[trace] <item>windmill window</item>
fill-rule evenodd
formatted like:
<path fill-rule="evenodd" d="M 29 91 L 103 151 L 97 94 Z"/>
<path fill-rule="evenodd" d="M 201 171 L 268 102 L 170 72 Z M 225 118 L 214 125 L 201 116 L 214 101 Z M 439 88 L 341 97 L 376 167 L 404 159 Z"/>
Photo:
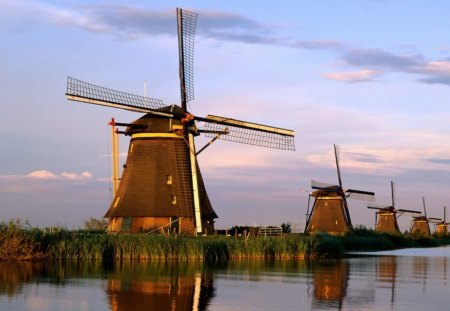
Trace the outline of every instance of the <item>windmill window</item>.
<path fill-rule="evenodd" d="M 173 184 L 172 183 L 172 175 L 167 175 L 166 178 L 166 183 L 169 185 Z"/>
<path fill-rule="evenodd" d="M 177 201 L 177 199 L 175 195 L 173 195 L 172 198 L 172 204 L 175 205 L 176 205 Z"/>
<path fill-rule="evenodd" d="M 124 231 L 130 231 L 131 227 L 132 219 L 132 217 L 123 217 L 122 220 L 121 230 Z"/>

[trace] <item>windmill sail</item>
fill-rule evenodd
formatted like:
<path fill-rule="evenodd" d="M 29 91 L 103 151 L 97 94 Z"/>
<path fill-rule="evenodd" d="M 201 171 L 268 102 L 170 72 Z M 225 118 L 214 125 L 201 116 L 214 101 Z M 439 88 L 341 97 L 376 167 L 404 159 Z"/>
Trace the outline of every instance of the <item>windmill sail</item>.
<path fill-rule="evenodd" d="M 219 137 L 218 139 L 263 147 L 295 151 L 294 138 L 294 131 L 255 123 L 228 118 L 211 115 L 208 115 L 204 118 L 195 117 L 195 119 L 204 122 L 205 136 L 214 138 L 216 132 L 225 132 L 226 134 Z"/>
<path fill-rule="evenodd" d="M 311 187 L 314 189 L 324 190 L 328 190 L 333 191 L 331 190 L 339 191 L 340 189 L 338 185 L 321 182 L 315 180 L 311 180 Z"/>
<path fill-rule="evenodd" d="M 184 105 L 194 99 L 194 82 L 193 75 L 194 53 L 194 43 L 197 17 L 196 13 L 191 12 L 177 8 L 178 33 L 179 51 L 179 58 L 180 84 L 182 103 Z M 187 106 L 182 106 L 185 111 Z"/>
<path fill-rule="evenodd" d="M 173 115 L 169 113 L 164 113 L 164 108 L 166 108 L 162 100 L 150 98 L 133 94 L 123 92 L 85 82 L 68 76 L 67 83 L 66 98 L 69 100 L 104 106 L 115 108 L 118 108 L 135 112 L 160 114 L 169 117 Z"/>
<path fill-rule="evenodd" d="M 337 170 L 338 180 L 340 188 L 342 188 L 342 182 L 340 169 L 339 160 L 340 147 L 339 146 L 335 144 L 334 146 L 335 156 L 336 166 Z"/>

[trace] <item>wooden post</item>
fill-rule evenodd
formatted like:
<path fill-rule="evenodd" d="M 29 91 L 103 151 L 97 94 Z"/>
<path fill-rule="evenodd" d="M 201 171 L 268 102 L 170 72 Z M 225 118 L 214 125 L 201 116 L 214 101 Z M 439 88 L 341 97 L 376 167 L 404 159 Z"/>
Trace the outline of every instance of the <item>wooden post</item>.
<path fill-rule="evenodd" d="M 115 121 L 113 117 L 109 123 L 111 127 L 112 150 L 112 168 L 113 174 L 112 178 L 113 182 L 113 195 L 115 195 L 118 188 L 119 179 L 118 174 L 119 176 L 119 155 L 118 157 L 119 151 L 118 153 L 119 148 L 118 135 L 115 125 Z"/>

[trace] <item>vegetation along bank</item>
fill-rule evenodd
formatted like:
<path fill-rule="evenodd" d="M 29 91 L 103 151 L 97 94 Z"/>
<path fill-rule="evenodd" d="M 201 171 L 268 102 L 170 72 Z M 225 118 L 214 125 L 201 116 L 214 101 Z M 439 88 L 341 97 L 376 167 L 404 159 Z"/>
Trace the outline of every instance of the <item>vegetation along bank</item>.
<path fill-rule="evenodd" d="M 204 237 L 171 236 L 140 234 L 121 234 L 113 235 L 97 231 L 60 229 L 49 231 L 22 224 L 18 221 L 11 221 L 7 223 L 0 223 L 0 261 L 36 261 L 41 260 L 70 261 L 93 260 L 97 261 L 130 260 L 195 260 L 218 261 L 258 259 L 294 259 L 323 258 L 341 258 L 349 251 L 372 251 L 411 247 L 429 247 L 450 244 L 450 237 L 416 237 L 378 233 L 372 230 L 361 228 L 355 229 L 342 236 L 333 236 L 325 234 L 306 235 L 302 234 L 291 234 L 275 237 L 231 237 L 216 235 Z"/>

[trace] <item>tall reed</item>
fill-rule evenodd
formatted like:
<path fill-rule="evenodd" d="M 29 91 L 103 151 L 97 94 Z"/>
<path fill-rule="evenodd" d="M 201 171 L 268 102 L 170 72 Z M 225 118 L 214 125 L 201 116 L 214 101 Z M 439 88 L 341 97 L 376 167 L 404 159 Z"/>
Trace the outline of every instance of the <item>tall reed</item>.
<path fill-rule="evenodd" d="M 433 246 L 450 243 L 449 239 L 426 238 L 422 237 L 418 238 L 380 233 L 364 228 L 357 228 L 342 236 L 332 236 L 325 234 L 306 235 L 302 234 L 291 234 L 274 237 L 237 237 L 215 236 L 201 237 L 152 235 L 142 234 L 121 234 L 113 235 L 100 232 L 81 230 L 70 230 L 61 229 L 46 231 L 28 226 L 16 221 L 12 221 L 8 223 L 0 223 L 0 260 L 5 261 L 30 260 L 81 261 L 87 260 L 94 261 L 162 260 L 223 262 L 233 260 L 264 259 L 330 258 L 340 258 L 348 251 L 386 250 L 395 248 Z"/>

